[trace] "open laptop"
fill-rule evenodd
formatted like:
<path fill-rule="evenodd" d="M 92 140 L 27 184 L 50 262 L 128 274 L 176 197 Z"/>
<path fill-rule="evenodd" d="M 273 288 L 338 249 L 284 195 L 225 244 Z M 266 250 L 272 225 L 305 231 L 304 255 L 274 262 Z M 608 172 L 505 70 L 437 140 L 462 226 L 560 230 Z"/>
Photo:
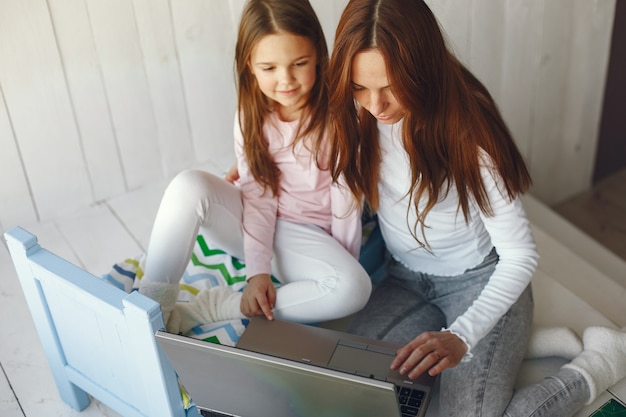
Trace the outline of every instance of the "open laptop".
<path fill-rule="evenodd" d="M 425 375 L 413 382 L 388 369 L 398 345 L 322 328 L 275 320 L 271 322 L 259 316 L 251 320 L 236 347 L 225 346 L 160 331 L 156 334 L 157 340 L 180 377 L 183 384 L 204 416 L 271 417 L 388 417 L 425 416 L 435 378 Z"/>

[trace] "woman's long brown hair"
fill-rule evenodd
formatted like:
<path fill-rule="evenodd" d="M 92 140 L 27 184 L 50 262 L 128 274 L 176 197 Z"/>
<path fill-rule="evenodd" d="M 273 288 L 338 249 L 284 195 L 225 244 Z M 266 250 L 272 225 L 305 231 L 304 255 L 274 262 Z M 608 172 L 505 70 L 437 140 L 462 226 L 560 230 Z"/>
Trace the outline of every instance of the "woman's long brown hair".
<path fill-rule="evenodd" d="M 331 166 L 335 180 L 342 172 L 350 189 L 359 200 L 363 197 L 370 208 L 376 211 L 378 207 L 378 179 L 381 156 L 376 119 L 366 110 L 355 105 L 351 80 L 353 58 L 360 52 L 375 49 L 381 53 L 386 63 L 388 78 L 394 95 L 405 110 L 402 135 L 404 147 L 410 158 L 412 184 L 409 194 L 417 214 L 417 222 L 413 227 L 414 238 L 418 224 L 423 231 L 427 214 L 440 199 L 444 198 L 452 185 L 456 185 L 459 197 L 459 208 L 467 222 L 471 198 L 487 216 L 493 214 L 480 171 L 480 148 L 489 155 L 510 199 L 527 190 L 531 183 L 530 175 L 505 123 L 487 89 L 447 49 L 443 35 L 433 14 L 422 0 L 351 0 L 345 9 L 338 24 L 329 72 L 330 97 L 329 110 L 333 133 L 331 137 Z M 423 197 L 427 203 L 418 211 L 418 203 Z"/>
<path fill-rule="evenodd" d="M 320 23 L 308 0 L 249 0 L 245 5 L 240 22 L 235 52 L 235 62 L 237 79 L 239 122 L 244 140 L 244 152 L 252 174 L 257 182 L 270 189 L 274 195 L 278 195 L 280 172 L 268 151 L 268 144 L 263 135 L 263 126 L 267 117 L 273 110 L 273 103 L 262 93 L 250 68 L 249 63 L 253 49 L 263 37 L 281 32 L 287 32 L 309 39 L 315 48 L 317 57 L 316 80 L 302 113 L 296 142 L 304 137 L 312 137 L 313 141 L 305 143 L 313 152 L 317 152 L 321 144 L 328 113 L 327 73 L 329 57 L 326 43 Z"/>

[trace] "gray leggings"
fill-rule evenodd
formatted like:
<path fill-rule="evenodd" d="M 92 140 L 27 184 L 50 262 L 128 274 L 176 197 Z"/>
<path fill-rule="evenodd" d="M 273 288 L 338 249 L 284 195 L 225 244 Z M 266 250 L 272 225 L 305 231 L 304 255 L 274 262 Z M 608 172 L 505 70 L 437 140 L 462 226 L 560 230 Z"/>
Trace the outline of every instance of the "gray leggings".
<path fill-rule="evenodd" d="M 520 390 L 515 390 L 515 384 L 530 336 L 533 314 L 532 290 L 529 285 L 518 300 L 478 344 L 472 348 L 473 358 L 441 373 L 439 410 L 441 416 L 517 416 L 521 417 L 534 416 L 571 416 L 581 407 L 590 394 L 587 384 L 580 373 L 567 369 L 562 369 L 554 376 Z M 494 249 L 480 265 L 457 276 L 435 276 L 412 271 L 392 259 L 387 264 L 387 276 L 375 289 L 367 305 L 356 317 L 349 329 L 353 333 L 403 344 L 407 343 L 424 331 L 437 331 L 451 323 L 468 308 L 478 296 L 491 276 L 498 261 L 498 256 Z"/>

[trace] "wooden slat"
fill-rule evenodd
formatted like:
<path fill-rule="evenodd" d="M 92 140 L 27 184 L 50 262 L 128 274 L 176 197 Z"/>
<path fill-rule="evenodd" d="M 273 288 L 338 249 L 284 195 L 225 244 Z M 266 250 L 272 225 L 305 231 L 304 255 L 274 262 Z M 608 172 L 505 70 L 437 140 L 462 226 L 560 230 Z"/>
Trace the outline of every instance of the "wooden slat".
<path fill-rule="evenodd" d="M 543 21 L 539 23 L 542 30 L 540 63 L 537 70 L 532 107 L 532 115 L 533 125 L 529 133 L 530 137 L 531 151 L 529 155 L 531 172 L 534 180 L 533 194 L 544 200 L 553 197 L 556 190 L 559 185 L 550 179 L 557 178 L 560 167 L 556 162 L 562 157 L 564 128 L 563 123 L 567 85 L 567 74 L 569 70 L 571 55 L 578 53 L 571 48 L 572 23 L 574 11 L 569 0 L 558 0 L 550 2 L 542 2 L 544 10 Z"/>
<path fill-rule="evenodd" d="M 247 0 L 230 0 L 228 1 L 230 12 L 230 19 L 232 23 L 234 31 L 233 36 L 236 36 L 237 30 L 240 20 L 241 15 L 244 7 Z M 233 38 L 234 41 L 237 38 Z"/>
<path fill-rule="evenodd" d="M 147 251 L 149 239 L 155 217 L 167 183 L 167 181 L 162 181 L 142 188 L 130 193 L 126 193 L 111 199 L 106 203 L 112 212 L 132 237 L 134 241 L 138 242 L 141 252 L 133 253 L 128 253 L 127 256 L 134 256 Z"/>
<path fill-rule="evenodd" d="M 24 417 L 17 399 L 10 385 L 10 383 L 7 379 L 4 369 L 0 367 L 0 414 L 4 417 Z M 6 252 L 3 246 L 1 249 L 0 247 L 0 252 Z M 0 261 L 1 263 L 4 256 L 0 254 Z M 2 334 L 4 338 L 4 333 L 2 333 Z M 2 363 L 0 359 L 0 364 Z"/>
<path fill-rule="evenodd" d="M 232 20 L 231 10 L 227 2 L 209 2 L 202 0 L 191 0 L 183 2 L 171 2 L 174 33 L 178 50 L 185 95 L 192 129 L 192 135 L 197 161 L 218 160 L 224 158 L 234 162 L 233 127 L 236 102 L 234 76 L 234 56 L 235 24 Z"/>
<path fill-rule="evenodd" d="M 120 156 L 111 119 L 111 115 L 100 64 L 95 45 L 86 4 L 83 0 L 50 0 L 48 3 L 69 90 L 82 147 L 89 172 L 95 199 L 100 200 L 124 192 L 126 188 Z"/>
<path fill-rule="evenodd" d="M 162 177 L 161 152 L 158 146 L 158 133 L 145 69 L 132 4 L 124 0 L 113 0 L 107 1 L 89 0 L 86 2 L 107 96 L 109 100 L 111 114 L 127 184 L 131 189 Z"/>
<path fill-rule="evenodd" d="M 17 2 L 3 3 L 0 27 L 0 81 L 7 109 L 17 141 L 35 205 L 41 218 L 50 218 L 73 207 L 87 205 L 92 199 L 87 170 L 83 157 L 62 67 L 45 0 L 29 0 Z M 8 176 L 20 182 L 20 169 Z M 32 209 L 27 203 L 24 208 L 31 212 L 26 218 L 32 216 Z"/>
<path fill-rule="evenodd" d="M 604 81 L 606 76 L 615 5 L 615 0 L 576 0 L 571 3 L 574 10 L 570 42 L 572 51 L 567 78 L 567 91 L 564 102 L 563 133 L 562 131 L 563 147 L 560 157 L 554 161 L 558 168 L 556 176 L 550 179 L 552 184 L 559 184 L 551 196 L 543 199 L 547 204 L 552 204 L 583 191 L 591 185 L 604 91 Z"/>
<path fill-rule="evenodd" d="M 37 215 L 34 204 L 31 198 L 29 186 L 23 170 L 21 158 L 19 154 L 17 144 L 12 129 L 1 89 L 0 90 L 0 150 L 0 186 L 0 231 L 7 230 L 23 221 L 36 221 Z"/>
<path fill-rule="evenodd" d="M 534 162 L 531 158 L 531 151 L 534 145 L 533 126 L 533 108 L 535 104 L 535 96 L 543 94 L 536 86 L 538 69 L 542 57 L 544 53 L 541 42 L 542 35 L 543 6 L 545 2 L 541 0 L 530 0 L 521 2 L 513 0 L 506 3 L 504 31 L 503 36 L 506 40 L 503 52 L 501 85 L 499 101 L 499 107 L 519 149 L 529 165 Z"/>
<path fill-rule="evenodd" d="M 189 166 L 195 162 L 189 122 L 187 112 L 172 25 L 172 17 L 170 11 L 170 0 L 134 0 L 133 2 L 142 53 L 150 88 L 150 95 L 157 125 L 157 137 L 162 159 L 165 175 L 170 176 Z"/>
<path fill-rule="evenodd" d="M 347 3 L 347 0 L 334 1 L 330 2 L 326 0 L 311 0 L 311 4 L 315 11 L 322 26 L 322 29 L 325 35 L 329 52 L 332 52 L 336 27 L 339 21 L 341 15 Z"/>
<path fill-rule="evenodd" d="M 471 40 L 469 66 L 472 71 L 483 83 L 497 102 L 502 102 L 501 90 L 502 66 L 506 40 L 504 36 L 505 28 L 506 2 L 500 1 L 496 2 L 489 0 L 473 0 L 473 6 L 471 10 L 471 26 L 469 35 Z"/>
<path fill-rule="evenodd" d="M 471 21 L 468 17 L 472 8 L 473 0 L 460 2 L 456 0 L 430 0 L 425 2 L 427 3 L 438 20 L 440 25 L 446 36 L 449 46 L 455 54 L 464 64 L 469 65 L 470 61 L 470 48 L 471 42 L 470 31 Z"/>
<path fill-rule="evenodd" d="M 72 248 L 84 269 L 95 275 L 100 276 L 110 271 L 113 264 L 142 253 L 141 249 L 121 223 L 105 205 L 99 205 L 76 212 L 70 216 L 57 219 L 56 224 L 64 239 L 71 244 Z"/>

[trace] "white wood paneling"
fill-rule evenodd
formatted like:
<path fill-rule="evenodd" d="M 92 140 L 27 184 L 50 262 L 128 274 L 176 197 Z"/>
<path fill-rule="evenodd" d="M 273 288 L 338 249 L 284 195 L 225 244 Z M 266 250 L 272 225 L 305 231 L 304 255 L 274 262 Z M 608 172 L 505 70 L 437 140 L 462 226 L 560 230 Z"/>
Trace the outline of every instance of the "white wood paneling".
<path fill-rule="evenodd" d="M 96 201 L 121 193 L 127 189 L 117 144 L 100 64 L 95 45 L 87 7 L 84 0 L 49 0 L 49 6 L 58 46 L 62 59 L 69 92 L 72 101 L 74 114 L 94 195 Z"/>
<path fill-rule="evenodd" d="M 348 2 L 347 0 L 337 0 L 333 1 L 323 0 L 310 0 L 312 6 L 315 10 L 325 35 L 329 52 L 332 52 L 335 35 L 336 26 L 344 9 Z"/>
<path fill-rule="evenodd" d="M 471 24 L 471 19 L 467 18 L 471 15 L 472 4 L 472 0 L 460 2 L 457 0 L 430 0 L 425 2 L 427 3 L 435 15 L 439 23 L 442 30 L 445 34 L 449 47 L 463 63 L 467 65 L 470 61 L 470 54 L 471 38 L 470 34 Z"/>
<path fill-rule="evenodd" d="M 497 102 L 501 102 L 501 85 L 504 51 L 511 46 L 505 43 L 506 39 L 504 35 L 509 22 L 505 19 L 508 2 L 502 1 L 495 2 L 490 0 L 473 0 L 473 6 L 470 11 L 471 26 L 468 35 L 471 41 L 468 66 L 483 83 Z"/>
<path fill-rule="evenodd" d="M 567 75 L 570 69 L 570 58 L 573 53 L 571 41 L 574 10 L 570 0 L 557 0 L 549 2 L 543 2 L 543 12 L 542 21 L 538 23 L 542 30 L 538 56 L 539 60 L 537 71 L 534 77 L 535 82 L 530 110 L 532 111 L 532 125 L 529 125 L 527 131 L 530 148 L 526 154 L 530 163 L 531 174 L 535 180 L 534 193 L 538 196 L 549 196 L 556 191 L 553 183 L 545 180 L 557 177 L 559 167 L 557 162 L 561 157 L 563 150 L 562 134 L 563 130 L 565 103 L 567 90 Z"/>
<path fill-rule="evenodd" d="M 6 109 L 4 98 L 0 83 L 0 191 L 0 230 L 9 228 L 21 221 L 33 221 L 37 219 L 37 216 L 33 202 L 31 198 L 29 186 L 25 177 L 26 173 L 23 169 L 15 138 L 13 134 L 9 116 Z"/>
<path fill-rule="evenodd" d="M 516 143 L 529 165 L 533 162 L 530 152 L 532 147 L 533 108 L 535 104 L 535 97 L 539 93 L 535 87 L 542 47 L 541 40 L 543 29 L 543 0 L 529 0 L 521 2 L 516 0 L 506 1 L 506 9 L 503 18 L 505 22 L 503 36 L 506 46 L 502 52 L 502 69 L 500 93 L 497 99 L 501 112 L 507 123 Z"/>
<path fill-rule="evenodd" d="M 225 170 L 234 160 L 232 129 L 236 102 L 233 58 L 236 30 L 245 0 L 29 0 L 0 2 L 0 144 L 0 227 L 5 229 L 19 223 L 54 217 L 172 176 L 181 169 L 207 163 Z M 532 193 L 551 205 L 586 189 L 591 183 L 614 12 L 616 0 L 467 0 L 428 0 L 457 56 L 485 83 L 497 102 L 531 170 L 535 183 Z M 312 0 L 326 34 L 331 49 L 336 25 L 347 0 Z"/>
<path fill-rule="evenodd" d="M 560 201 L 585 189 L 580 187 L 580 184 L 590 184 L 593 172 L 604 90 L 614 15 L 614 1 L 602 0 L 576 0 L 571 2 L 574 11 L 572 24 L 571 51 L 564 106 L 563 130 L 561 135 L 563 139 L 562 154 L 553 159 L 559 169 L 554 177 L 546 177 L 545 180 L 551 179 L 550 184 L 554 192 L 550 195 L 538 195 L 545 200 L 551 198 L 555 201 Z M 606 7 L 612 3 L 612 8 Z"/>
<path fill-rule="evenodd" d="M 25 176 L 30 184 L 33 202 L 41 218 L 48 218 L 67 210 L 68 206 L 89 204 L 92 200 L 88 177 L 66 84 L 61 60 L 58 52 L 47 6 L 45 0 L 26 0 L 17 2 L 2 2 L 0 16 L 0 82 L 24 169 L 23 173 L 15 172 L 7 178 Z M 24 208 L 30 212 L 30 204 Z"/>
<path fill-rule="evenodd" d="M 171 3 L 174 32 L 180 56 L 180 63 L 184 88 L 192 129 L 192 135 L 197 161 L 224 158 L 234 161 L 233 134 L 233 126 L 236 103 L 234 71 L 235 23 L 232 19 L 233 15 L 228 2 L 208 2 L 204 0 L 190 0 L 182 2 L 176 1 Z"/>
<path fill-rule="evenodd" d="M 158 132 L 139 38 L 132 3 L 127 0 L 86 0 L 87 7 L 108 99 L 115 132 L 120 152 L 120 157 L 128 186 L 132 189 L 162 176 L 161 159 L 161 151 L 158 146 Z"/>
<path fill-rule="evenodd" d="M 172 26 L 172 19 L 168 0 L 133 0 L 141 45 L 148 78 L 157 127 L 157 137 L 162 158 L 165 175 L 170 176 L 189 166 L 194 161 L 193 146 L 182 85 L 182 81 Z"/>

